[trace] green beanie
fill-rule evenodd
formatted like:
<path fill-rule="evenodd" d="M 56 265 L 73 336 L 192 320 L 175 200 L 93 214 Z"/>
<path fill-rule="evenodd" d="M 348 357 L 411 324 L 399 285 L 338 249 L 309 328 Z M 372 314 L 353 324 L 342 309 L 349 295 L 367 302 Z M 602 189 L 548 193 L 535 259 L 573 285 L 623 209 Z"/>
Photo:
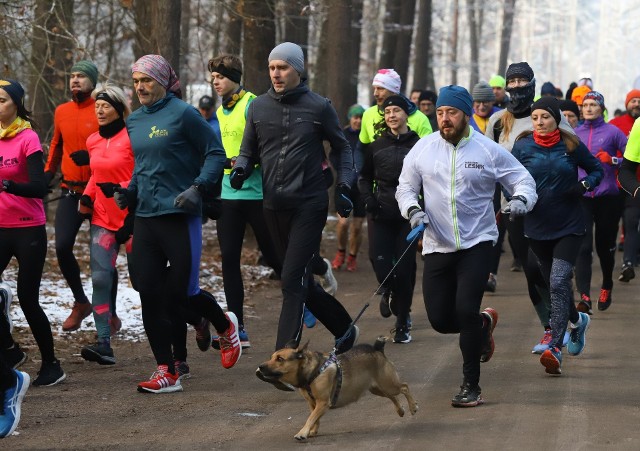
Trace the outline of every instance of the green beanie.
<path fill-rule="evenodd" d="M 87 60 L 83 60 L 74 64 L 71 69 L 71 72 L 80 72 L 86 75 L 91 81 L 95 88 L 97 84 L 98 74 L 98 70 L 96 66 L 93 62 Z"/>
<path fill-rule="evenodd" d="M 490 78 L 489 82 L 489 86 L 494 87 L 505 88 L 506 86 L 506 81 L 503 76 L 497 75 L 495 75 Z"/>
<path fill-rule="evenodd" d="M 347 115 L 347 119 L 349 120 L 354 116 L 358 116 L 362 117 L 363 114 L 365 110 L 362 106 L 358 104 L 353 104 L 349 109 Z"/>

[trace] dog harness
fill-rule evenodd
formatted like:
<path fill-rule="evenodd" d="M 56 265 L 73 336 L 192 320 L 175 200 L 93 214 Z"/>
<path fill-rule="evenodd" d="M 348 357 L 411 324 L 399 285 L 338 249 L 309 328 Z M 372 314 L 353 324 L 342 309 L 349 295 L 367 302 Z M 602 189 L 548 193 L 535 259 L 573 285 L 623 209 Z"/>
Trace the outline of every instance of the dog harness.
<path fill-rule="evenodd" d="M 336 378 L 332 391 L 330 403 L 331 408 L 336 405 L 342 384 L 342 378 L 343 372 L 339 361 L 336 355 L 332 352 L 324 363 L 317 370 L 304 387 L 311 398 L 315 400 L 311 390 L 311 383 L 331 365 L 335 364 L 337 369 Z"/>

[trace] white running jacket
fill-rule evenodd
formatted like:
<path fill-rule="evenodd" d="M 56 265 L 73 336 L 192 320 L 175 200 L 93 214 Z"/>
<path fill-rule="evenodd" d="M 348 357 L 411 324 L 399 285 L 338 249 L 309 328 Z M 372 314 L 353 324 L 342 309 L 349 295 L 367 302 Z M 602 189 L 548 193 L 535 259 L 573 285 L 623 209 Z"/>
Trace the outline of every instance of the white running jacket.
<path fill-rule="evenodd" d="M 443 139 L 438 131 L 419 140 L 405 158 L 396 193 L 396 198 L 402 215 L 406 218 L 409 209 L 413 206 L 419 206 L 418 197 L 423 189 L 425 211 L 429 222 L 423 234 L 423 254 L 436 253 L 448 253 L 466 249 L 485 241 L 497 242 L 498 234 L 493 206 L 493 199 L 496 181 L 500 183 L 511 193 L 525 197 L 527 210 L 531 211 L 537 200 L 535 181 L 524 167 L 505 149 L 490 139 L 470 128 L 469 136 L 463 139 L 455 146 Z"/>

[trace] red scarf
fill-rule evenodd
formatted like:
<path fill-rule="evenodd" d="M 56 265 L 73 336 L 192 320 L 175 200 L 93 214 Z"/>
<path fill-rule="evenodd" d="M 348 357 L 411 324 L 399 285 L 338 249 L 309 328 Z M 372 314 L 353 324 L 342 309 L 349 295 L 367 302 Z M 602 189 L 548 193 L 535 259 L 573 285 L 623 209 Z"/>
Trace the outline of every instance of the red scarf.
<path fill-rule="evenodd" d="M 538 134 L 535 130 L 533 133 L 533 137 L 535 142 L 539 145 L 543 147 L 551 147 L 558 143 L 561 137 L 559 129 L 556 129 L 555 131 L 549 134 L 543 135 Z"/>

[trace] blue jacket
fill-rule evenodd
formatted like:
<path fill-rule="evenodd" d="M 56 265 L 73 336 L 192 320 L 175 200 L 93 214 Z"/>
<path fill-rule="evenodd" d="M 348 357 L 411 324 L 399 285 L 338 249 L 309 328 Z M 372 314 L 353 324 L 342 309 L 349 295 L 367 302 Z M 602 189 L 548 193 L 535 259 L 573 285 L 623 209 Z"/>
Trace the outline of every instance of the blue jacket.
<path fill-rule="evenodd" d="M 512 153 L 529 172 L 535 180 L 538 200 L 532 211 L 525 216 L 524 225 L 525 236 L 537 240 L 551 240 L 572 234 L 583 235 L 586 230 L 583 214 L 579 199 L 582 194 L 578 180 L 578 168 L 582 168 L 588 174 L 582 178 L 592 187 L 597 187 L 603 176 L 603 168 L 582 142 L 573 152 L 569 153 L 562 138 L 555 146 L 549 148 L 538 145 L 531 134 L 515 142 Z"/>
<path fill-rule="evenodd" d="M 193 185 L 202 185 L 207 192 L 212 192 L 218 180 L 222 176 L 226 155 L 221 143 L 213 129 L 194 107 L 177 98 L 172 93 L 148 107 L 144 106 L 133 112 L 127 119 L 127 126 L 135 161 L 132 179 L 128 189 L 137 195 L 136 216 L 151 217 L 174 213 L 184 213 L 201 216 L 201 207 L 189 212 L 174 206 L 175 197 Z"/>

